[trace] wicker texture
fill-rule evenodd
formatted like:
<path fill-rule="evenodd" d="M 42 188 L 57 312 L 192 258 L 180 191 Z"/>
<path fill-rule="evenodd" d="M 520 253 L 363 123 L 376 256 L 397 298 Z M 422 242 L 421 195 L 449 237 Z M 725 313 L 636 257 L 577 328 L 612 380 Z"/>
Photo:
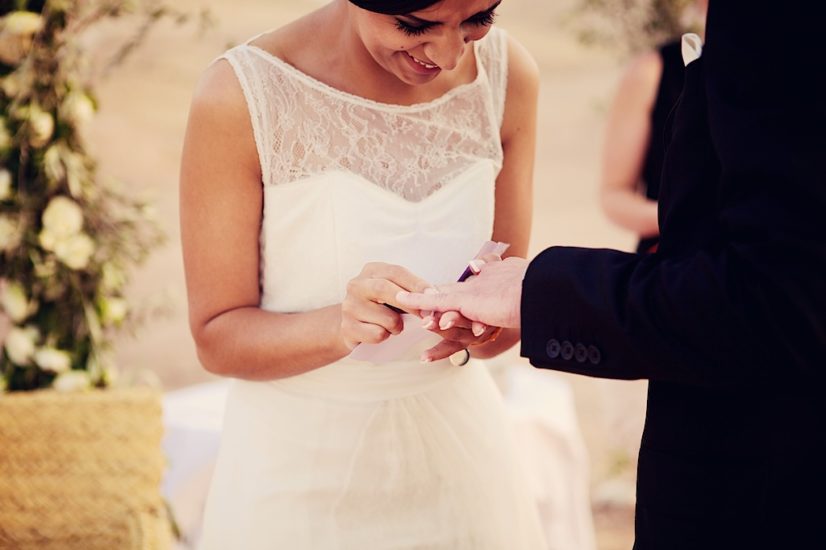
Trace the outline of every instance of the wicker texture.
<path fill-rule="evenodd" d="M 160 395 L 156 391 L 145 389 L 96 391 L 80 394 L 61 394 L 49 391 L 0 395 L 0 548 L 31 549 L 93 549 L 157 550 L 170 548 L 170 528 L 159 488 L 164 464 L 160 446 L 162 431 Z"/>

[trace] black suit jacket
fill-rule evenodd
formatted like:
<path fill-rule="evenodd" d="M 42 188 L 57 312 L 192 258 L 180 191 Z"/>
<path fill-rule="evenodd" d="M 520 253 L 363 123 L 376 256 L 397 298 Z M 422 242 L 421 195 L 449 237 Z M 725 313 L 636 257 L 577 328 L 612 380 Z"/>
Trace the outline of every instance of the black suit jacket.
<path fill-rule="evenodd" d="M 826 547 L 823 515 L 826 511 L 826 231 L 826 41 L 823 34 L 824 2 L 711 0 L 703 57 L 687 66 L 684 92 L 672 118 L 660 200 L 661 245 L 658 253 L 644 256 L 613 251 L 557 247 L 546 250 L 531 263 L 522 286 L 522 352 L 536 366 L 608 378 L 650 380 L 647 416 L 639 457 L 636 549 L 799 549 Z"/>

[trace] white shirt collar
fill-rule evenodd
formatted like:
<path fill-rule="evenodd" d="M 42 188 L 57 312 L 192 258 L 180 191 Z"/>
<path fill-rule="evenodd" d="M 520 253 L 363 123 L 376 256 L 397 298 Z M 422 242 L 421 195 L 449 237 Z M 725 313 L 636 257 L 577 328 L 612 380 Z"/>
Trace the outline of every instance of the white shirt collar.
<path fill-rule="evenodd" d="M 687 33 L 682 36 L 682 55 L 684 63 L 686 66 L 701 57 L 703 45 L 702 40 L 699 35 L 692 33 Z"/>

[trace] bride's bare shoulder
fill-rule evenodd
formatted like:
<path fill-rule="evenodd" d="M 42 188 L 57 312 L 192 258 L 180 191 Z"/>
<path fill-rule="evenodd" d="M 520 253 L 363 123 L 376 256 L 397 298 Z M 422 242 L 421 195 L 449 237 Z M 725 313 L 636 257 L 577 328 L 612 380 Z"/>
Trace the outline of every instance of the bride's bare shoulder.
<path fill-rule="evenodd" d="M 229 117 L 233 118 L 242 116 L 247 117 L 246 110 L 246 101 L 238 79 L 231 65 L 227 60 L 219 58 L 207 67 L 201 76 L 194 90 L 192 101 L 192 112 L 208 113 L 212 116 L 225 119 Z"/>
<path fill-rule="evenodd" d="M 325 24 L 323 14 L 317 11 L 309 14 L 274 30 L 260 35 L 249 43 L 292 65 L 300 65 L 309 52 L 324 34 L 320 29 Z"/>
<path fill-rule="evenodd" d="M 204 71 L 193 93 L 185 136 L 184 159 L 197 159 L 197 163 L 205 164 L 205 159 L 231 159 L 236 167 L 255 175 L 259 169 L 250 116 L 244 94 L 239 81 L 227 59 L 218 59 Z"/>
<path fill-rule="evenodd" d="M 237 75 L 231 63 L 226 58 L 219 58 L 204 71 L 194 93 L 192 104 L 193 112 L 219 119 L 246 132 L 250 124 L 246 99 Z M 250 44 L 300 69 L 307 69 L 308 73 L 314 74 L 314 61 L 318 57 L 313 53 L 319 40 L 307 38 L 320 34 L 328 17 L 324 17 L 323 10 L 318 10 L 275 30 L 261 34 L 251 41 Z"/>

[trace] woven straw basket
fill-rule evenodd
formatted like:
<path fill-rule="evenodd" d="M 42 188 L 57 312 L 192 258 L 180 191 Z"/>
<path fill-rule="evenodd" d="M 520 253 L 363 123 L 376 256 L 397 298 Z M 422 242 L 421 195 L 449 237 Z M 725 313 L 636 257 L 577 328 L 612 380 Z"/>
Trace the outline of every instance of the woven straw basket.
<path fill-rule="evenodd" d="M 63 550 L 143 550 L 168 549 L 170 545 L 170 526 L 159 490 L 163 464 L 160 446 L 162 431 L 160 396 L 157 391 L 146 389 L 96 391 L 80 394 L 61 394 L 50 391 L 22 392 L 0 395 L 0 548 Z"/>

